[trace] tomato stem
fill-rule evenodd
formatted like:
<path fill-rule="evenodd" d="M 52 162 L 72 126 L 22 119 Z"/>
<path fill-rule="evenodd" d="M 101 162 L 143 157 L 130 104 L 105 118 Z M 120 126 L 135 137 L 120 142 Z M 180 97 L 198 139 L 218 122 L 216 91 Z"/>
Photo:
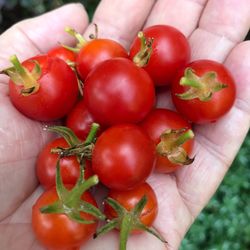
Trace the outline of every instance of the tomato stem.
<path fill-rule="evenodd" d="M 88 43 L 86 39 L 79 33 L 77 32 L 72 28 L 67 26 L 66 28 L 65 26 L 65 32 L 66 32 L 70 35 L 74 37 L 78 42 L 77 41 L 76 47 L 72 47 L 65 45 L 61 45 L 65 48 L 76 53 L 78 53 L 82 47 L 83 47 Z"/>
<path fill-rule="evenodd" d="M 154 229 L 150 227 L 145 226 L 139 219 L 143 209 L 147 202 L 147 198 L 145 194 L 130 212 L 122 206 L 119 202 L 109 197 L 106 200 L 107 204 L 111 206 L 115 211 L 117 213 L 117 217 L 111 220 L 107 220 L 107 224 L 106 224 L 102 227 L 98 229 L 94 236 L 94 238 L 95 238 L 100 235 L 104 234 L 115 228 L 119 229 L 120 231 L 120 235 L 119 250 L 126 250 L 127 241 L 130 233 L 133 229 L 138 229 L 149 232 L 155 236 L 163 242 L 166 243 L 165 239 Z"/>
<path fill-rule="evenodd" d="M 60 159 L 58 159 L 56 169 L 56 189 L 59 199 L 55 202 L 49 205 L 43 207 L 39 210 L 43 213 L 62 213 L 66 215 L 71 219 L 79 223 L 88 224 L 94 223 L 94 220 L 86 220 L 81 217 L 80 212 L 84 212 L 92 215 L 101 220 L 105 220 L 105 217 L 100 210 L 91 204 L 83 201 L 81 199 L 82 194 L 91 187 L 99 183 L 98 177 L 95 175 L 91 177 L 85 181 L 83 179 L 83 174 L 81 174 L 75 186 L 70 190 L 69 190 L 64 186 L 60 172 Z M 83 171 L 83 165 L 81 165 L 81 171 Z"/>
<path fill-rule="evenodd" d="M 153 38 L 146 38 L 143 32 L 141 30 L 138 34 L 138 38 L 140 39 L 141 47 L 140 46 L 140 51 L 134 56 L 133 61 L 138 67 L 143 67 L 147 65 L 151 56 L 153 50 L 152 46 L 153 42 Z"/>
<path fill-rule="evenodd" d="M 175 164 L 183 165 L 187 165 L 191 164 L 194 160 L 194 158 L 190 158 L 187 153 L 182 146 L 185 142 L 194 138 L 194 134 L 192 130 L 191 129 L 187 130 L 184 127 L 183 129 L 179 129 L 175 130 L 174 129 L 170 129 L 161 134 L 161 140 L 156 149 L 157 149 L 158 154 L 164 157 L 165 157 L 171 162 Z"/>
<path fill-rule="evenodd" d="M 40 86 L 38 82 L 36 81 L 40 78 L 41 74 L 41 70 L 40 66 L 38 62 L 34 61 L 34 67 L 32 71 L 33 72 L 30 72 L 21 64 L 16 55 L 12 55 L 10 58 L 10 61 L 13 65 L 13 67 L 10 67 L 2 71 L 1 73 L 7 74 L 16 85 L 22 85 L 23 87 L 21 90 L 21 94 L 25 96 L 27 96 L 31 94 L 33 94 L 38 91 Z"/>
<path fill-rule="evenodd" d="M 180 94 L 176 94 L 180 99 L 187 100 L 193 100 L 191 99 L 197 98 L 201 101 L 210 101 L 214 93 L 221 90 L 222 89 L 227 87 L 227 85 L 222 83 L 217 80 L 217 76 L 216 72 L 210 71 L 205 73 L 201 76 L 196 75 L 192 68 L 186 68 L 184 74 L 184 75 L 180 80 L 180 85 L 189 87 L 189 89 L 185 92 Z"/>
<path fill-rule="evenodd" d="M 100 125 L 96 123 L 92 123 L 90 132 L 89 133 L 85 141 L 84 142 L 85 144 L 89 144 L 93 142 L 95 140 L 96 136 L 97 133 L 100 127 Z"/>
<path fill-rule="evenodd" d="M 190 129 L 180 135 L 175 142 L 176 146 L 180 146 L 182 145 L 187 141 L 194 138 L 194 134 L 192 130 Z"/>

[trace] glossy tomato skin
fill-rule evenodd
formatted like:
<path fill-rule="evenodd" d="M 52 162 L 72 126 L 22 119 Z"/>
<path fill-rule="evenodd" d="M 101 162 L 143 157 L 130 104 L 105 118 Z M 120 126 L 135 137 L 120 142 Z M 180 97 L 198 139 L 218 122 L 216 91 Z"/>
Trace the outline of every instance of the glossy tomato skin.
<path fill-rule="evenodd" d="M 84 224 L 75 222 L 69 219 L 66 215 L 62 214 L 42 214 L 39 209 L 44 206 L 52 203 L 58 200 L 58 196 L 55 187 L 45 191 L 38 199 L 32 208 L 32 227 L 38 241 L 42 243 L 47 249 L 54 250 L 65 250 L 80 249 L 80 245 L 81 245 L 91 238 L 97 227 L 97 222 L 90 224 Z M 96 201 L 89 192 L 85 192 L 81 199 L 97 207 Z M 94 216 L 82 212 L 81 217 L 87 220 L 95 220 Z M 67 186 L 68 189 L 72 188 L 71 186 Z"/>
<path fill-rule="evenodd" d="M 93 115 L 97 122 L 104 125 L 111 125 L 123 123 L 136 123 L 142 120 L 152 109 L 155 103 L 155 91 L 153 82 L 146 71 L 136 66 L 129 59 L 121 58 L 106 60 L 106 61 L 100 64 L 92 71 L 90 73 L 86 79 L 84 89 L 84 95 L 86 106 Z"/>
<path fill-rule="evenodd" d="M 152 226 L 153 223 L 158 213 L 158 204 L 155 192 L 154 191 L 151 186 L 147 183 L 142 183 L 142 184 L 138 186 L 131 190 L 124 191 L 110 190 L 107 196 L 119 202 L 123 207 L 129 211 L 131 211 L 145 194 L 147 198 L 147 202 L 141 213 L 140 217 L 140 221 L 145 225 L 149 227 Z M 103 204 L 105 204 L 104 208 L 104 212 L 106 216 L 110 219 L 116 218 L 117 217 L 117 213 L 115 211 L 111 206 L 106 203 Z M 134 230 L 131 232 L 135 233 L 139 233 L 143 231 L 135 230 Z"/>
<path fill-rule="evenodd" d="M 131 189 L 144 182 L 153 170 L 155 159 L 155 149 L 154 144 L 145 132 L 138 126 L 131 124 L 122 124 L 111 127 L 103 132 L 97 140 L 93 151 L 92 160 L 92 169 L 98 176 L 101 182 L 109 188 L 117 190 L 126 190 Z"/>
<path fill-rule="evenodd" d="M 67 62 L 71 61 L 69 62 L 75 62 L 76 60 L 76 53 L 75 53 L 72 51 L 63 47 L 64 46 L 58 46 L 52 49 L 48 52 L 48 56 L 52 57 L 56 57 L 59 58 L 67 63 Z"/>
<path fill-rule="evenodd" d="M 157 25 L 146 28 L 143 32 L 146 38 L 153 38 L 153 46 L 152 44 L 153 51 L 147 65 L 143 67 L 149 74 L 153 80 L 156 86 L 169 85 L 179 68 L 181 68 L 187 64 L 190 59 L 190 49 L 189 44 L 186 38 L 180 31 L 173 27 L 166 25 Z M 130 49 L 130 58 L 133 59 L 136 54 L 140 51 L 141 43 L 139 38 L 136 38 L 133 42 Z"/>
<path fill-rule="evenodd" d="M 90 71 L 96 66 L 100 63 L 108 59 L 114 58 L 117 57 L 122 57 L 127 58 L 128 54 L 124 47 L 115 41 L 110 39 L 95 39 L 89 42 L 84 46 L 82 48 L 78 54 L 76 62 L 77 70 L 82 80 L 86 80 L 85 79 Z"/>
<path fill-rule="evenodd" d="M 163 132 L 169 129 L 187 129 L 185 130 L 191 129 L 191 124 L 178 113 L 167 109 L 155 109 L 139 124 L 143 129 L 149 136 L 153 140 L 156 146 L 160 141 L 160 137 Z M 170 173 L 176 171 L 182 165 L 175 164 L 170 162 L 167 158 L 157 154 L 155 167 L 155 171 L 161 173 Z M 185 151 L 190 155 L 192 151 L 194 143 L 194 140 L 189 140 L 182 145 Z"/>
<path fill-rule="evenodd" d="M 42 73 L 38 81 L 40 87 L 37 92 L 27 96 L 23 96 L 21 93 L 22 86 L 14 84 L 12 80 L 9 81 L 9 93 L 11 101 L 18 110 L 25 115 L 33 119 L 41 121 L 53 121 L 63 117 L 70 111 L 76 102 L 78 97 L 78 86 L 77 79 L 74 72 L 72 70 L 63 60 L 45 55 L 41 55 L 28 59 L 21 64 L 30 71 L 32 70 L 35 65 L 33 61 L 37 61 L 40 65 Z"/>
<path fill-rule="evenodd" d="M 66 122 L 66 126 L 73 130 L 77 137 L 83 140 L 85 140 L 87 136 L 90 131 L 92 123 L 94 123 L 94 119 L 92 115 L 87 108 L 83 99 L 77 103 L 67 116 Z"/>
<path fill-rule="evenodd" d="M 234 80 L 230 72 L 220 63 L 210 60 L 198 60 L 189 64 L 177 74 L 173 83 L 171 93 L 173 102 L 177 110 L 185 117 L 192 122 L 200 124 L 214 122 L 225 114 L 230 110 L 234 103 L 236 96 L 236 88 Z M 195 73 L 199 76 L 203 76 L 206 72 L 210 72 L 212 71 L 217 73 L 217 80 L 222 83 L 227 85 L 227 87 L 217 92 L 213 93 L 211 100 L 207 101 L 201 101 L 197 98 L 190 100 L 182 100 L 176 95 L 187 91 L 189 87 L 182 86 L 179 84 L 181 78 L 184 74 L 185 68 L 191 67 Z"/>
<path fill-rule="evenodd" d="M 46 145 L 42 150 L 38 156 L 36 166 L 36 171 L 38 179 L 41 185 L 46 189 L 48 189 L 55 186 L 56 167 L 58 158 L 58 154 L 51 153 L 51 149 L 58 147 L 67 148 L 69 147 L 69 145 L 64 138 L 57 138 Z M 80 166 L 75 156 L 69 156 L 61 158 L 60 163 L 60 170 L 62 178 L 64 184 L 70 184 L 74 185 L 76 182 L 80 174 Z M 90 161 L 86 161 L 86 167 L 84 175 L 86 179 L 93 175 Z"/>

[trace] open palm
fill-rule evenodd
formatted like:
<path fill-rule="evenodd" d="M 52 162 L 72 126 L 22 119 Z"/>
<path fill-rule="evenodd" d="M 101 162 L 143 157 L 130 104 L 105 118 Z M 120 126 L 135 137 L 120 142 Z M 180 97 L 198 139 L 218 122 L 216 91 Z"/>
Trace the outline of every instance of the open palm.
<path fill-rule="evenodd" d="M 186 232 L 197 216 L 217 189 L 238 151 L 250 126 L 250 41 L 242 42 L 250 26 L 250 5 L 248 0 L 191 0 L 128 0 L 124 1 L 114 0 L 102 0 L 94 16 L 94 21 L 99 27 L 99 37 L 108 37 L 116 40 L 128 47 L 139 30 L 146 26 L 157 24 L 168 24 L 176 27 L 182 31 L 189 39 L 192 51 L 192 59 L 208 58 L 223 62 L 232 72 L 235 78 L 237 86 L 237 98 L 234 106 L 228 114 L 216 123 L 200 126 L 195 126 L 194 130 L 196 135 L 195 156 L 195 161 L 191 166 L 183 168 L 171 175 L 155 174 L 148 180 L 157 193 L 159 205 L 159 214 L 154 226 L 161 232 L 168 242 L 167 246 L 152 236 L 147 234 L 138 235 L 130 237 L 128 244 L 128 250 L 155 249 L 177 249 Z M 36 157 L 44 144 L 51 139 L 51 135 L 43 131 L 43 124 L 30 120 L 18 112 L 11 104 L 8 95 L 8 78 L 1 75 L 0 80 L 0 221 L 0 249 L 43 249 L 35 239 L 31 229 L 31 207 L 41 190 L 37 185 L 34 168 Z M 71 4 L 39 17 L 18 23 L 0 37 L 0 69 L 9 66 L 8 59 L 10 55 L 15 54 L 22 60 L 40 53 L 44 53 L 57 44 L 58 40 L 67 45 L 73 42 L 63 31 L 65 26 L 71 26 L 87 36 L 92 28 L 88 26 L 88 21 L 86 13 L 80 4 Z M 87 243 L 83 248 L 89 250 L 116 250 L 118 242 L 117 232 L 112 232 Z M 160 96 L 159 106 L 171 105 L 165 94 Z"/>

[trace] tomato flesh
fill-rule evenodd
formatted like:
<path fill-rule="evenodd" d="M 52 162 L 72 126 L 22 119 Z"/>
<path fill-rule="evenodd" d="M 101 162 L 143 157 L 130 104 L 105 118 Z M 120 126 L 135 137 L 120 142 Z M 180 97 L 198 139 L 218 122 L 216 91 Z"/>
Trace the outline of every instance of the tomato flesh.
<path fill-rule="evenodd" d="M 171 82 L 178 69 L 186 65 L 190 59 L 190 49 L 189 44 L 185 36 L 178 30 L 173 27 L 166 25 L 157 25 L 146 28 L 143 32 L 146 38 L 154 38 L 152 46 L 153 50 L 151 54 L 150 58 L 147 64 L 143 67 L 149 74 L 153 80 L 156 86 L 169 85 Z M 141 42 L 139 38 L 136 38 L 133 42 L 130 49 L 130 58 L 133 59 L 136 54 L 140 51 L 141 46 Z"/>
<path fill-rule="evenodd" d="M 21 92 L 23 86 L 15 84 L 11 79 L 9 82 L 9 93 L 11 101 L 17 109 L 25 115 L 33 119 L 41 121 L 53 121 L 63 117 L 72 109 L 78 98 L 78 86 L 77 79 L 74 72 L 72 70 L 64 61 L 58 58 L 50 57 L 45 55 L 41 55 L 27 60 L 21 64 L 31 72 L 34 67 L 34 60 L 39 63 L 42 71 L 42 73 L 38 81 L 40 87 L 38 91 L 27 96 L 22 95 Z"/>
<path fill-rule="evenodd" d="M 82 80 L 86 80 L 85 79 L 90 71 L 96 66 L 100 63 L 108 59 L 114 58 L 117 57 L 124 57 L 124 58 L 128 57 L 128 54 L 124 48 L 118 43 L 117 42 L 110 39 L 95 39 L 89 42 L 84 46 L 82 48 L 78 54 L 76 61 L 77 70 Z"/>
<path fill-rule="evenodd" d="M 191 129 L 191 124 L 178 113 L 167 109 L 154 109 L 140 124 L 140 125 L 155 143 L 156 146 L 160 141 L 161 134 L 169 129 L 179 130 L 177 129 L 187 129 L 185 130 Z M 155 170 L 156 172 L 165 173 L 170 173 L 176 171 L 182 165 L 172 163 L 168 158 L 161 155 L 157 153 L 157 157 L 156 161 Z M 194 140 L 187 140 L 182 146 L 185 151 L 189 154 L 191 153 L 193 148 Z"/>
<path fill-rule="evenodd" d="M 85 82 L 84 89 L 84 95 L 86 106 L 92 114 L 96 121 L 103 125 L 111 125 L 123 123 L 136 123 L 142 120 L 152 109 L 155 103 L 155 92 L 154 85 L 148 74 L 142 69 L 134 65 L 130 60 L 123 58 L 117 58 L 108 60 L 98 65 L 88 76 Z"/>
<path fill-rule="evenodd" d="M 131 189 L 140 184 L 143 183 L 153 170 L 155 158 L 155 148 L 153 143 L 144 131 L 136 125 L 130 124 L 122 124 L 111 127 L 102 133 L 99 138 L 98 138 L 93 151 L 92 160 L 92 166 L 93 170 L 98 176 L 101 182 L 109 188 L 119 190 L 124 190 Z"/>
<path fill-rule="evenodd" d="M 44 214 L 40 212 L 40 208 L 44 206 L 48 205 L 58 200 L 58 195 L 57 195 L 55 187 L 54 187 L 44 192 L 42 195 L 41 195 L 33 206 L 32 211 L 32 227 L 37 239 L 47 248 L 52 250 L 63 250 L 78 249 L 85 242 L 90 239 L 96 230 L 97 226 L 97 222 L 90 224 L 84 224 L 76 222 L 71 220 L 64 214 Z M 97 207 L 96 201 L 95 200 L 90 193 L 86 192 L 82 195 L 82 200 L 86 201 Z M 81 218 L 88 220 L 93 220 L 95 219 L 92 215 L 81 212 Z M 66 188 L 72 188 L 70 185 Z"/>
<path fill-rule="evenodd" d="M 214 61 L 208 60 L 198 60 L 189 64 L 183 69 L 178 73 L 173 83 L 171 92 L 173 102 L 177 110 L 190 121 L 200 124 L 214 122 L 224 115 L 230 110 L 234 103 L 236 96 L 236 89 L 234 80 L 230 72 L 220 63 Z M 227 85 L 227 87 L 222 89 L 217 92 L 213 93 L 212 98 L 208 101 L 201 101 L 197 98 L 190 100 L 182 100 L 175 94 L 179 94 L 183 93 L 189 89 L 189 87 L 180 85 L 180 80 L 184 74 L 185 68 L 189 67 L 199 76 L 201 76 L 208 72 L 215 72 L 217 76 L 217 81 Z"/>

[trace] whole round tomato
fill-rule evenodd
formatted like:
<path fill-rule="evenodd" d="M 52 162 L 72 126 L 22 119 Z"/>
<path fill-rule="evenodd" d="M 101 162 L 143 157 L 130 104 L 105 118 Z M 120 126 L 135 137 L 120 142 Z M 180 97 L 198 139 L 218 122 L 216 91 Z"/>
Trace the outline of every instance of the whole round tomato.
<path fill-rule="evenodd" d="M 142 129 L 135 125 L 131 124 L 122 124 L 111 127 L 102 133 L 97 140 L 93 151 L 92 160 L 92 170 L 96 173 L 103 184 L 112 189 L 121 190 L 126 190 L 131 189 L 140 184 L 143 183 L 150 174 L 154 166 L 155 156 L 155 148 L 153 143 L 146 133 Z"/>
<path fill-rule="evenodd" d="M 157 86 L 168 85 L 172 82 L 171 81 L 179 68 L 185 66 L 188 62 L 190 58 L 190 49 L 189 44 L 186 38 L 180 31 L 173 27 L 166 25 L 156 25 L 147 28 L 143 30 L 144 38 L 147 39 L 153 39 L 152 46 L 152 52 L 150 56 L 148 61 L 143 67 L 149 74 Z M 133 42 L 130 49 L 130 58 L 137 62 L 144 59 L 145 55 L 141 54 L 141 58 L 135 55 L 141 50 L 141 39 L 137 37 Z"/>
<path fill-rule="evenodd" d="M 42 243 L 45 247 L 49 249 L 58 250 L 79 249 L 82 244 L 88 240 L 89 240 L 96 230 L 97 226 L 97 222 L 90 224 L 84 224 L 76 222 L 70 219 L 64 214 L 45 214 L 40 212 L 40 208 L 44 206 L 48 205 L 58 200 L 58 197 L 55 186 L 42 194 L 35 203 L 32 208 L 32 227 L 38 241 Z M 89 192 L 84 192 L 81 199 L 97 207 L 96 201 Z M 88 220 L 93 220 L 96 218 L 91 215 L 86 213 L 81 212 L 81 218 Z M 73 188 L 68 186 L 67 188 Z"/>
<path fill-rule="evenodd" d="M 108 39 L 94 39 L 89 42 L 81 48 L 78 54 L 76 61 L 77 72 L 78 72 L 82 80 L 86 80 L 85 79 L 90 71 L 97 65 L 101 62 L 105 61 L 105 60 L 117 57 L 124 57 L 124 58 L 128 57 L 128 54 L 126 50 L 120 44 L 115 41 Z"/>
<path fill-rule="evenodd" d="M 158 211 L 158 204 L 156 196 L 154 191 L 151 186 L 147 183 L 142 183 L 142 184 L 138 186 L 131 190 L 121 191 L 114 190 L 110 190 L 107 196 L 115 200 L 123 206 L 126 210 L 131 211 L 142 198 L 145 195 L 147 199 L 147 202 L 142 211 L 139 218 L 142 223 L 147 226 L 150 227 L 153 223 L 157 215 Z M 117 217 L 118 216 L 115 210 L 109 205 L 105 202 L 104 205 L 104 212 L 108 219 L 112 219 Z M 133 233 L 139 233 L 143 231 L 136 230 L 132 230 Z"/>
<path fill-rule="evenodd" d="M 234 80 L 230 72 L 220 63 L 210 60 L 198 60 L 189 64 L 178 73 L 172 85 L 172 89 L 171 91 L 173 103 L 178 111 L 189 120 L 195 123 L 203 124 L 215 121 L 227 113 L 233 105 L 236 97 L 236 88 Z"/>
<path fill-rule="evenodd" d="M 90 132 L 91 126 L 94 121 L 94 119 L 92 115 L 87 108 L 83 99 L 79 101 L 70 112 L 67 117 L 66 122 L 66 126 L 73 130 L 77 137 L 83 140 L 85 140 L 89 132 Z"/>
<path fill-rule="evenodd" d="M 186 131 L 192 127 L 189 122 L 176 112 L 166 109 L 155 109 L 139 124 L 149 136 L 155 143 L 156 146 L 160 142 L 162 133 L 163 133 L 167 130 L 172 129 L 185 129 Z M 155 171 L 162 173 L 169 173 L 173 172 L 178 169 L 182 165 L 173 163 L 166 157 L 159 154 L 157 154 L 155 167 Z M 188 140 L 181 146 L 189 155 L 192 151 L 193 147 L 193 140 Z"/>
<path fill-rule="evenodd" d="M 42 150 L 37 158 L 36 169 L 37 176 L 40 183 L 46 190 L 54 186 L 55 186 L 56 166 L 58 158 L 58 154 L 51 153 L 51 149 L 58 147 L 65 148 L 69 148 L 69 145 L 64 138 L 57 138 L 46 145 Z M 76 156 L 68 156 L 60 159 L 60 170 L 62 178 L 64 184 L 75 184 L 80 174 L 80 165 L 77 160 Z M 86 179 L 93 175 L 90 162 L 86 160 L 86 163 L 84 175 L 85 179 Z"/>
<path fill-rule="evenodd" d="M 52 49 L 48 52 L 48 56 L 52 57 L 56 57 L 61 59 L 67 63 L 70 62 L 75 62 L 76 60 L 76 53 L 70 50 L 65 48 L 62 46 L 58 46 Z"/>
<path fill-rule="evenodd" d="M 11 79 L 9 82 L 9 93 L 11 101 L 17 109 L 25 115 L 33 119 L 41 121 L 52 121 L 63 117 L 72 109 L 78 98 L 78 85 L 76 75 L 68 65 L 61 59 L 45 55 L 41 55 L 29 59 L 23 62 L 22 66 L 30 72 L 33 70 L 37 71 L 32 75 L 33 79 L 26 82 L 32 83 L 30 89 L 26 90 L 32 92 L 24 94 L 24 86 L 19 82 L 14 83 Z M 40 71 L 37 70 L 36 63 L 40 65 Z M 27 81 L 27 72 L 24 77 Z M 32 85 L 36 81 L 36 87 Z M 33 92 L 35 88 L 38 90 Z"/>
<path fill-rule="evenodd" d="M 155 91 L 153 82 L 145 70 L 138 67 L 128 59 L 122 58 L 116 58 L 114 59 L 107 60 L 101 63 L 92 71 L 90 73 L 86 79 L 84 87 L 84 94 L 85 102 L 87 107 L 94 117 L 96 121 L 103 125 L 112 125 L 122 123 L 136 123 L 142 120 L 152 109 L 155 103 Z"/>

